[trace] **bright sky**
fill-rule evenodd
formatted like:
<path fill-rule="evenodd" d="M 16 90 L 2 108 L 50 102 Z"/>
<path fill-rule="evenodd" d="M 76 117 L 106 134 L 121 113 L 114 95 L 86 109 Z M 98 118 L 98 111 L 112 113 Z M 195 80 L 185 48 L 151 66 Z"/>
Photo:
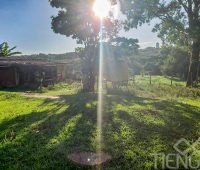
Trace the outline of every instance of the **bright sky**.
<path fill-rule="evenodd" d="M 23 52 L 23 54 L 27 54 L 44 53 L 48 54 L 51 53 L 64 53 L 74 51 L 74 48 L 79 45 L 76 45 L 76 41 L 59 34 L 55 34 L 51 28 L 51 16 L 55 15 L 57 14 L 57 10 L 51 7 L 48 0 L 1 0 L 0 11 L 1 20 L 0 23 L 0 43 L 6 41 L 12 46 L 17 46 L 17 50 Z M 141 27 L 137 30 L 135 29 L 125 33 L 122 31 L 120 36 L 125 36 L 131 38 L 138 38 L 140 43 L 141 48 L 149 46 L 155 47 L 156 42 L 159 42 L 159 40 L 155 34 L 151 32 L 151 26 L 146 25 Z"/>

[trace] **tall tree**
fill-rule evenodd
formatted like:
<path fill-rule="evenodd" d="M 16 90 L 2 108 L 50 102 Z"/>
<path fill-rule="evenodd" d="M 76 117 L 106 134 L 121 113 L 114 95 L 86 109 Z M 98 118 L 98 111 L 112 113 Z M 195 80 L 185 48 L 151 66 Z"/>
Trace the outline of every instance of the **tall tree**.
<path fill-rule="evenodd" d="M 0 44 L 0 57 L 6 57 L 14 55 L 21 54 L 21 52 L 12 52 L 15 48 L 16 50 L 16 46 L 11 48 L 9 46 L 7 42 L 2 42 L 4 43 Z"/>
<path fill-rule="evenodd" d="M 111 44 L 115 47 L 116 55 L 116 57 L 119 56 L 122 57 L 127 56 L 125 57 L 131 56 L 138 53 L 139 46 L 138 43 L 139 42 L 138 39 L 129 38 L 123 37 L 117 37 L 111 40 Z M 117 54 L 118 52 L 120 54 L 118 55 Z"/>
<path fill-rule="evenodd" d="M 200 44 L 200 1 L 198 0 L 120 0 L 121 4 L 122 11 L 127 17 L 125 24 L 125 29 L 128 29 L 139 26 L 145 23 L 149 23 L 152 19 L 157 18 L 159 23 L 155 25 L 154 31 L 159 31 L 158 37 L 159 36 L 164 40 L 174 44 L 180 44 L 180 42 L 183 42 L 183 36 L 185 36 L 190 43 L 186 43 L 191 46 L 191 52 L 189 68 L 187 80 L 187 86 L 192 86 L 195 81 L 197 80 L 199 64 Z"/>
<path fill-rule="evenodd" d="M 170 76 L 177 76 L 185 80 L 187 79 L 187 74 L 189 62 L 189 54 L 187 49 L 185 48 L 179 48 L 171 46 L 170 48 L 170 46 L 168 47 L 161 48 L 160 55 L 161 60 L 162 58 L 162 62 L 160 65 L 163 74 Z"/>
<path fill-rule="evenodd" d="M 95 78 L 96 74 L 95 70 L 97 57 L 98 45 L 100 37 L 100 18 L 94 15 L 93 9 L 94 0 L 55 0 L 49 0 L 52 7 L 60 8 L 57 16 L 52 17 L 52 28 L 55 32 L 77 40 L 77 44 L 81 44 L 84 46 L 84 50 L 80 51 L 82 55 L 80 55 L 84 62 L 83 69 L 84 80 L 83 81 L 83 87 L 85 91 L 94 91 Z M 103 29 L 105 34 L 107 38 L 110 37 L 115 36 L 118 29 L 118 22 L 111 17 L 107 17 L 103 19 L 104 28 Z"/>

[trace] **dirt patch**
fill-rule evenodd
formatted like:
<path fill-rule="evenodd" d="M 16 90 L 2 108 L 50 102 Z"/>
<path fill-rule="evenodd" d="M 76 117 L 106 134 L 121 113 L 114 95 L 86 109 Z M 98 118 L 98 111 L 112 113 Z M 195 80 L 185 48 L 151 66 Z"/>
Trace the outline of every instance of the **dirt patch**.
<path fill-rule="evenodd" d="M 112 158 L 111 156 L 102 152 L 98 153 L 88 152 L 76 152 L 78 153 L 73 153 L 69 155 L 68 154 L 68 159 L 69 159 L 79 164 L 83 165 L 92 166 L 99 165 L 111 160 Z"/>
<path fill-rule="evenodd" d="M 39 98 L 52 99 L 60 99 L 60 96 L 54 96 L 44 95 L 33 93 L 22 93 L 22 96 L 33 98 Z"/>

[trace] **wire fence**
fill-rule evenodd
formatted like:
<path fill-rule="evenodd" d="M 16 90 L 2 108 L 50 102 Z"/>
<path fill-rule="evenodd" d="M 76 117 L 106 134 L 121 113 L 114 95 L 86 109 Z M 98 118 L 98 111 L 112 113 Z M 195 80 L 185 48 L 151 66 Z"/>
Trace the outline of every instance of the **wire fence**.
<path fill-rule="evenodd" d="M 180 79 L 176 77 L 163 76 L 157 75 L 136 75 L 131 77 L 130 76 L 129 81 L 137 84 L 142 84 L 157 85 L 161 85 L 178 86 L 185 86 L 186 84 L 186 82 L 185 81 Z"/>

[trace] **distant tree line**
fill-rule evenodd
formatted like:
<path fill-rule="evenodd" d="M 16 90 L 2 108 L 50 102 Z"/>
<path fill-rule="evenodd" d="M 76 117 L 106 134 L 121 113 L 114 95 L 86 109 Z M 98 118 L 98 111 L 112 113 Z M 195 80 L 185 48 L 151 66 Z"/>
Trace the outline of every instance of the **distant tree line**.
<path fill-rule="evenodd" d="M 178 77 L 184 80 L 187 80 L 188 69 L 189 65 L 189 54 L 187 50 L 188 49 L 179 48 L 171 46 L 167 46 L 169 47 L 163 47 L 159 49 L 151 47 L 150 47 L 143 49 L 139 49 L 137 54 L 136 55 L 132 55 L 128 57 L 127 58 L 129 62 L 129 68 L 131 73 L 136 75 L 141 74 L 163 75 Z"/>

